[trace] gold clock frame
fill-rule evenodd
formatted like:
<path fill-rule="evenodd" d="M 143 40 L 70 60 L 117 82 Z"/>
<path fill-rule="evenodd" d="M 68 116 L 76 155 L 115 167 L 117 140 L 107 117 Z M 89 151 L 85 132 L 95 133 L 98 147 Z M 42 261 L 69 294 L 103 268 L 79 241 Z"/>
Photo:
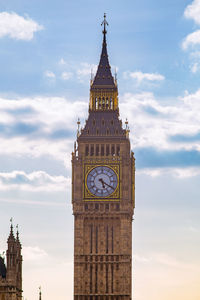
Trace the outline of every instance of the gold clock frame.
<path fill-rule="evenodd" d="M 83 197 L 84 201 L 119 201 L 120 199 L 120 164 L 110 164 L 101 163 L 97 164 L 84 164 L 84 172 L 83 193 Z M 115 172 L 118 181 L 117 186 L 114 192 L 108 196 L 104 197 L 96 196 L 92 194 L 89 190 L 87 186 L 87 177 L 91 170 L 99 166 L 103 166 L 107 167 L 111 169 Z"/>

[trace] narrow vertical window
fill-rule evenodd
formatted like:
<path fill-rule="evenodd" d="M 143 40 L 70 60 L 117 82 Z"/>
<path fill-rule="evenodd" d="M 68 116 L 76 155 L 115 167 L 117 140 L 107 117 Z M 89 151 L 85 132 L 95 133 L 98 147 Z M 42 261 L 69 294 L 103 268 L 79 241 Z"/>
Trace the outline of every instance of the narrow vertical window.
<path fill-rule="evenodd" d="M 85 150 L 85 155 L 88 156 L 89 154 L 89 145 L 86 145 Z"/>
<path fill-rule="evenodd" d="M 93 225 L 91 225 L 90 228 L 90 253 L 92 253 L 93 249 Z"/>
<path fill-rule="evenodd" d="M 117 156 L 121 155 L 120 154 L 120 145 L 117 145 Z"/>
<path fill-rule="evenodd" d="M 92 275 L 93 271 L 93 268 L 91 264 L 90 269 L 90 292 L 92 295 L 92 285 L 93 287 L 92 279 L 93 275 L 92 277 L 93 273 Z"/>
<path fill-rule="evenodd" d="M 94 145 L 91 145 L 90 154 L 92 157 L 94 154 Z"/>
<path fill-rule="evenodd" d="M 109 107 L 109 104 L 108 97 L 106 99 L 106 109 L 110 108 Z"/>
<path fill-rule="evenodd" d="M 106 253 L 108 253 L 108 224 L 106 227 Z"/>
<path fill-rule="evenodd" d="M 115 147 L 113 143 L 111 147 L 111 152 L 112 156 L 115 155 Z"/>
<path fill-rule="evenodd" d="M 109 149 L 110 151 L 109 146 L 107 143 L 106 148 L 106 156 L 109 156 L 110 153 L 108 152 L 110 152 Z"/>
<path fill-rule="evenodd" d="M 108 264 L 106 264 L 106 293 L 108 293 Z"/>
<path fill-rule="evenodd" d="M 101 156 L 104 156 L 104 145 L 101 145 Z"/>
<path fill-rule="evenodd" d="M 102 103 L 102 108 L 105 109 L 105 98 L 103 96 Z"/>
<path fill-rule="evenodd" d="M 99 145 L 96 145 L 96 156 L 99 156 Z"/>
<path fill-rule="evenodd" d="M 95 293 L 98 293 L 98 266 L 96 263 L 95 272 Z"/>
<path fill-rule="evenodd" d="M 112 239 L 112 254 L 114 251 L 114 230 L 113 225 L 111 230 L 113 231 L 111 231 Z"/>
<path fill-rule="evenodd" d="M 98 226 L 96 226 L 96 253 L 98 253 Z"/>
<path fill-rule="evenodd" d="M 99 109 L 101 109 L 101 97 L 99 97 Z"/>
<path fill-rule="evenodd" d="M 110 107 L 112 110 L 113 106 L 113 102 L 111 97 L 110 99 Z"/>
<path fill-rule="evenodd" d="M 113 263 L 111 266 L 111 293 L 114 293 L 114 287 L 113 282 L 114 276 L 114 272 Z"/>

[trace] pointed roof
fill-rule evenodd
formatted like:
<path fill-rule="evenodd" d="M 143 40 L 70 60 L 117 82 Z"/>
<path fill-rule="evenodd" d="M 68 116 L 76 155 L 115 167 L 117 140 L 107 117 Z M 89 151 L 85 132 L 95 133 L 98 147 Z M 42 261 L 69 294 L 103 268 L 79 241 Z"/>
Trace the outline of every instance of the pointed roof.
<path fill-rule="evenodd" d="M 15 242 L 16 241 L 15 238 L 13 231 L 13 227 L 12 222 L 11 220 L 10 233 L 8 238 L 8 242 Z"/>
<path fill-rule="evenodd" d="M 109 62 L 107 50 L 106 36 L 107 30 L 106 32 L 106 27 L 108 24 L 106 20 L 106 14 L 104 14 L 104 20 L 101 25 L 104 25 L 103 35 L 103 39 L 102 50 L 100 60 L 96 74 L 93 82 L 91 88 L 92 89 L 96 87 L 100 88 L 101 87 L 105 86 L 111 88 L 116 88 L 116 86 L 114 82 L 114 79 L 111 72 L 111 68 Z"/>
<path fill-rule="evenodd" d="M 16 238 L 16 244 L 19 249 L 23 248 L 21 246 L 21 245 L 19 237 L 19 227 L 17 223 L 16 229 L 17 227 Z"/>

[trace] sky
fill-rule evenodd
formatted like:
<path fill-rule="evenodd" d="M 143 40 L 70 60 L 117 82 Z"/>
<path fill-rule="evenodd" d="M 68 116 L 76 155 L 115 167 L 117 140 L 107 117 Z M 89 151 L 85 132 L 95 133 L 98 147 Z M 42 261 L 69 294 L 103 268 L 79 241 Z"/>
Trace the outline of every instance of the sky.
<path fill-rule="evenodd" d="M 19 224 L 20 237 L 23 247 L 23 281 L 24 299 L 31 300 L 38 299 L 38 287 L 42 286 L 43 300 L 48 299 L 71 300 L 73 293 L 73 219 L 71 201 L 71 154 L 76 136 L 78 117 L 83 127 L 88 115 L 89 91 L 91 69 L 94 74 L 99 61 L 102 42 L 102 31 L 101 24 L 104 12 L 107 12 L 108 29 L 107 40 L 109 57 L 113 73 L 117 70 L 119 94 L 120 117 L 124 126 L 126 118 L 129 122 L 131 143 L 136 159 L 136 206 L 133 224 L 133 300 L 200 300 L 200 294 L 200 191 L 199 187 L 200 177 L 200 0 L 128 0 L 124 1 L 90 0 L 78 1 L 60 0 L 55 1 L 49 0 L 0 0 L 0 222 L 0 253 L 6 249 L 6 243 L 9 232 L 9 221 L 12 216 L 14 225 Z"/>

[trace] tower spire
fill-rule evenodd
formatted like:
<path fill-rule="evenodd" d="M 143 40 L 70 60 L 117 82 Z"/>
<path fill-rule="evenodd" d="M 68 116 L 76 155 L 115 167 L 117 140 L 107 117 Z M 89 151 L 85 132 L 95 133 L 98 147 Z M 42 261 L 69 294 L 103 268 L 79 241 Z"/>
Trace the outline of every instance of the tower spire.
<path fill-rule="evenodd" d="M 14 240 L 15 242 L 15 239 L 13 231 L 13 219 L 11 216 L 10 223 L 10 233 L 8 239 L 9 240 Z"/>
<path fill-rule="evenodd" d="M 106 38 L 107 30 L 108 23 L 106 18 L 106 14 L 104 14 L 104 19 L 101 25 L 103 28 L 103 38 L 102 49 L 99 63 L 96 74 L 94 78 L 91 82 L 90 93 L 90 110 L 118 110 L 118 94 L 117 83 L 112 75 L 111 68 L 109 63 Z"/>

